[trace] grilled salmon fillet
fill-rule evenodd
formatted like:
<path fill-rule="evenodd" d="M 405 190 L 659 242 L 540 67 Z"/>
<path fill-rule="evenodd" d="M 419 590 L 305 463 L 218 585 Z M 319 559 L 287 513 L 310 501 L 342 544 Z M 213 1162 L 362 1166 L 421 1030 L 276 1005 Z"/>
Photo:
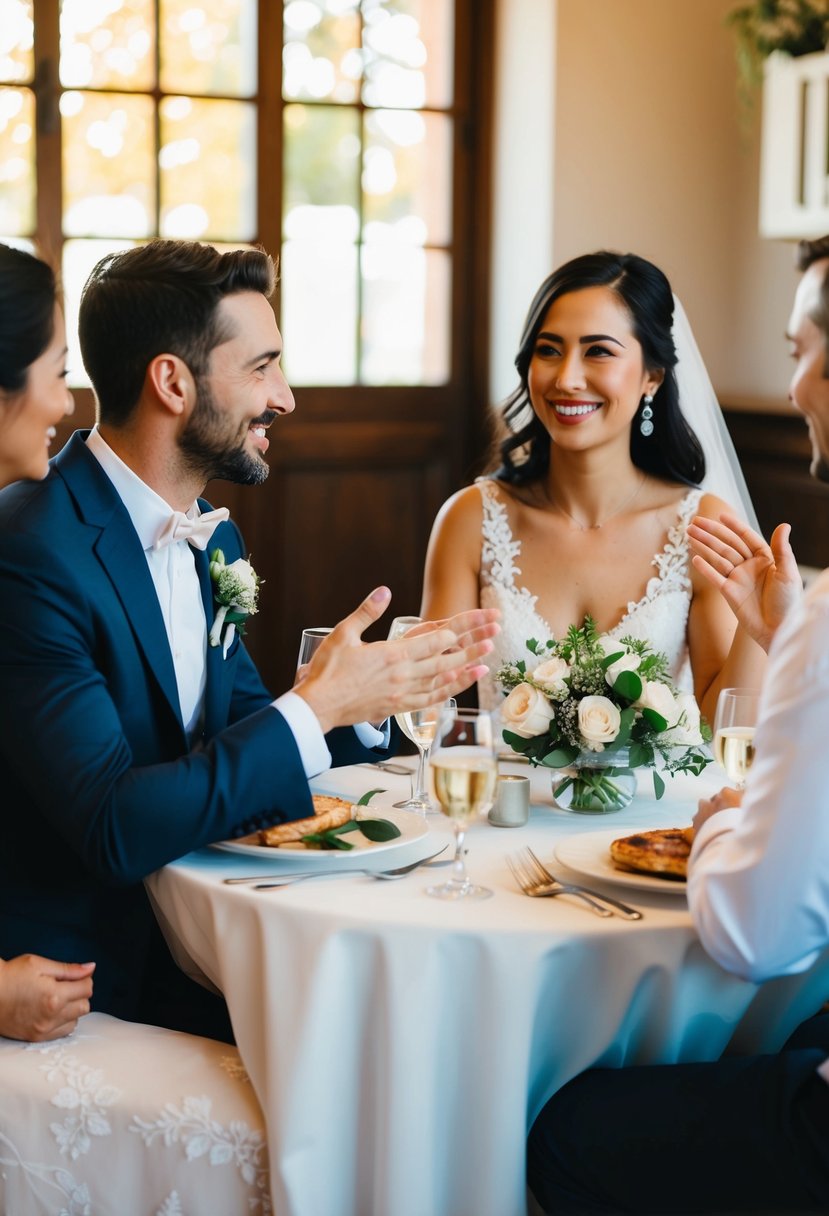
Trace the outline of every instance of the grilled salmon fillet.
<path fill-rule="evenodd" d="M 260 830 L 255 838 L 255 842 L 261 845 L 273 847 L 300 841 L 305 834 L 324 831 L 341 826 L 352 818 L 353 804 L 337 797 L 324 795 L 313 795 L 314 816 L 301 819 Z"/>

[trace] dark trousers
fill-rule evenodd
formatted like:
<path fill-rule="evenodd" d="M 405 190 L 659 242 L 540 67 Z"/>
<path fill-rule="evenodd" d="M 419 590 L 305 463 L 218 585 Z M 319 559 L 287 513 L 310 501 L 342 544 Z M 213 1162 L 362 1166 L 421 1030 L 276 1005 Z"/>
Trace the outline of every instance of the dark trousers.
<path fill-rule="evenodd" d="M 571 1081 L 549 1101 L 534 1123 L 528 1142 L 528 1185 L 546 1213 L 704 1214 L 829 1212 L 829 1085 L 814 1071 L 829 1055 L 829 1015 L 823 1013 L 803 1024 L 778 1055 L 729 1057 L 713 1063 L 590 1070 Z"/>

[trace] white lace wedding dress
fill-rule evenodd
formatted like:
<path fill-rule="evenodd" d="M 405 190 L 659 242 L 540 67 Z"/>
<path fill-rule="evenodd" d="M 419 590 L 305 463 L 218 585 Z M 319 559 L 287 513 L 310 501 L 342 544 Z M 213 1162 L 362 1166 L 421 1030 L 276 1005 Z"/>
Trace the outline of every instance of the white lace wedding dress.
<path fill-rule="evenodd" d="M 652 558 L 656 574 L 649 580 L 642 598 L 628 603 L 626 612 L 609 633 L 615 637 L 631 636 L 649 641 L 654 650 L 667 654 L 671 676 L 678 689 L 692 690 L 686 631 L 691 595 L 687 525 L 697 512 L 702 490 L 692 489 L 681 499 L 675 523 L 669 530 L 664 548 Z M 506 663 L 530 656 L 525 647 L 528 639 L 547 640 L 553 636 L 550 627 L 536 610 L 537 596 L 516 582 L 520 575 L 521 541 L 513 538 L 505 505 L 496 482 L 488 477 L 477 480 L 483 503 L 481 580 L 481 606 L 499 608 L 501 615 L 501 631 L 487 660 L 492 674 Z M 479 703 L 483 708 L 494 709 L 501 703 L 504 694 L 491 675 L 478 682 Z"/>

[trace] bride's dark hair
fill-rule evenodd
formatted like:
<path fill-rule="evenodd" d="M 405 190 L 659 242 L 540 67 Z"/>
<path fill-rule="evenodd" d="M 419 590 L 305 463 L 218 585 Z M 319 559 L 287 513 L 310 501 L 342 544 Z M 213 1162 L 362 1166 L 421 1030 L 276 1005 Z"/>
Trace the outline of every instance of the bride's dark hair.
<path fill-rule="evenodd" d="M 631 314 L 633 331 L 642 348 L 645 368 L 649 372 L 664 371 L 664 378 L 653 399 L 653 434 L 645 438 L 641 433 L 639 423 L 642 402 L 631 426 L 630 455 L 636 468 L 668 481 L 697 486 L 705 476 L 705 459 L 700 442 L 680 409 L 674 369 L 677 359 L 672 332 L 674 305 L 669 279 L 655 265 L 636 255 L 602 251 L 572 259 L 550 275 L 535 294 L 526 319 L 515 363 L 521 383 L 502 405 L 502 419 L 508 433 L 498 446 L 500 464 L 494 474 L 495 478 L 520 485 L 541 478 L 549 468 L 550 437 L 531 407 L 528 386 L 529 367 L 540 327 L 552 303 L 564 294 L 602 285 L 615 292 Z"/>

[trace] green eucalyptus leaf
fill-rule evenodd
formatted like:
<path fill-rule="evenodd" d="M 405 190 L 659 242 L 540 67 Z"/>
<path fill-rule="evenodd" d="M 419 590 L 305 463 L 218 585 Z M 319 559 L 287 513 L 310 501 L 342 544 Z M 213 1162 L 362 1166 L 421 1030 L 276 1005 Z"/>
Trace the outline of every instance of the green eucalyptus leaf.
<path fill-rule="evenodd" d="M 528 739 L 513 732 L 505 729 L 502 733 L 503 739 L 513 750 L 522 754 L 531 749 L 535 741 L 533 738 Z"/>
<path fill-rule="evenodd" d="M 575 747 L 559 747 L 544 755 L 542 762 L 544 766 L 559 769 L 569 766 L 575 759 L 579 753 L 579 749 Z"/>
<path fill-rule="evenodd" d="M 618 651 L 603 658 L 600 662 L 600 666 L 603 671 L 606 671 L 608 667 L 619 659 L 623 657 L 625 651 Z"/>
<path fill-rule="evenodd" d="M 656 711 L 650 708 L 643 708 L 642 715 L 653 728 L 656 732 L 660 733 L 666 730 L 668 726 L 668 720 Z"/>
<path fill-rule="evenodd" d="M 631 702 L 638 700 L 642 692 L 642 682 L 640 677 L 635 671 L 623 671 L 618 676 L 613 686 L 613 691 L 622 697 Z"/>
<path fill-rule="evenodd" d="M 661 799 L 666 787 L 664 781 L 655 768 L 652 772 L 653 784 L 655 796 L 657 800 Z"/>

